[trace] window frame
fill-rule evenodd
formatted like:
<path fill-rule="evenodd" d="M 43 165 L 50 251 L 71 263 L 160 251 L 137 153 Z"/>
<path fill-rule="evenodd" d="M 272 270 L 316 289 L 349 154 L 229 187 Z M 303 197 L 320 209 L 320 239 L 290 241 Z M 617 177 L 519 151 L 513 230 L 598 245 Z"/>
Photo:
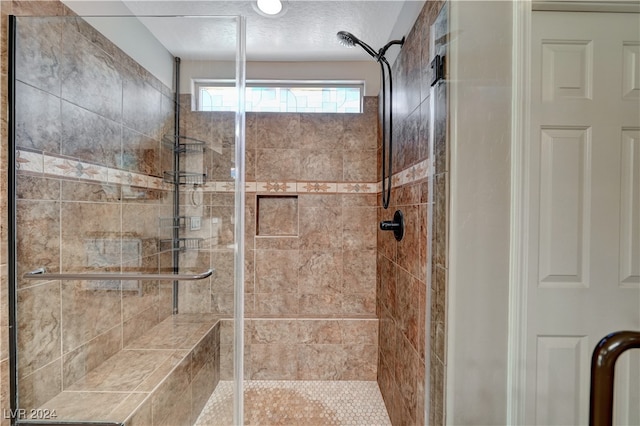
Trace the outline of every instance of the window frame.
<path fill-rule="evenodd" d="M 334 111 L 336 112 L 314 111 L 301 112 L 295 111 L 268 111 L 275 113 L 308 113 L 312 114 L 321 113 L 355 114 L 364 112 L 364 104 L 365 80 L 286 80 L 264 79 L 250 79 L 246 81 L 246 88 L 254 87 L 269 88 L 282 88 L 286 89 L 295 88 L 316 88 L 320 89 L 329 88 L 357 88 L 359 91 L 359 112 L 346 112 Z M 235 87 L 236 82 L 232 79 L 192 79 L 192 109 L 195 111 L 208 112 L 225 111 L 223 110 L 202 110 L 201 89 L 209 86 L 222 87 Z M 246 112 L 266 112 L 264 111 L 254 111 L 247 108 Z"/>

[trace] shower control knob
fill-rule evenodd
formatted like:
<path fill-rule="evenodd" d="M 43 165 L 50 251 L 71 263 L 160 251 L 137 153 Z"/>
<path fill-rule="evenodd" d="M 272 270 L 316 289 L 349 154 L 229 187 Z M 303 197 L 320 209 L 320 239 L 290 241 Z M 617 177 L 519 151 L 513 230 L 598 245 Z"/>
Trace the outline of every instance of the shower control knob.
<path fill-rule="evenodd" d="M 395 239 L 398 241 L 402 240 L 404 233 L 404 220 L 402 211 L 398 210 L 394 213 L 393 221 L 384 221 L 380 222 L 380 229 L 383 231 L 393 231 Z"/>

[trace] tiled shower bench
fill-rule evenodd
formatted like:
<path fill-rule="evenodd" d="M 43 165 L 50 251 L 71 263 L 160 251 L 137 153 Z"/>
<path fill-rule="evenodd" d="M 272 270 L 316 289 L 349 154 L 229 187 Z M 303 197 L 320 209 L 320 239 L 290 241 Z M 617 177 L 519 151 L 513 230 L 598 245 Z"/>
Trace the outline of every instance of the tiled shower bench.
<path fill-rule="evenodd" d="M 184 425 L 189 426 L 193 424 L 218 383 L 220 375 L 220 324 L 218 318 L 210 315 L 188 314 L 178 314 L 167 318 L 98 366 L 40 407 L 48 412 L 55 411 L 57 421 L 117 423 L 132 426 Z"/>

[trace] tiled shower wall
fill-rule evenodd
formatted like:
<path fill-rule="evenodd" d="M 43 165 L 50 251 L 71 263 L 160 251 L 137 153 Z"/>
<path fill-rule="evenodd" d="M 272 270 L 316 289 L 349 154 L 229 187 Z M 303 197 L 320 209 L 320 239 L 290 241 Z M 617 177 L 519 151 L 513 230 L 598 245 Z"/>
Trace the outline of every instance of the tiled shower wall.
<path fill-rule="evenodd" d="M 446 222 L 447 188 L 447 153 L 446 142 L 447 102 L 443 84 L 434 93 L 434 158 L 429 158 L 431 101 L 430 30 L 445 3 L 441 1 L 427 1 L 393 66 L 394 86 L 394 135 L 393 166 L 395 178 L 389 210 L 378 208 L 378 220 L 390 220 L 395 210 L 403 210 L 406 230 L 403 241 L 396 242 L 392 233 L 378 231 L 377 273 L 378 283 L 377 311 L 380 319 L 380 353 L 378 368 L 378 382 L 393 424 L 425 424 L 425 335 L 430 336 L 430 425 L 444 424 L 444 352 L 445 332 L 447 227 Z M 427 251 L 428 178 L 434 174 L 432 253 Z M 446 9 L 436 25 L 436 39 L 447 34 Z M 430 256 L 433 263 L 431 287 L 431 300 L 427 300 L 427 261 Z M 430 303 L 430 330 L 425 330 L 425 318 Z M 433 164 L 436 170 L 429 170 L 429 164 Z"/>
<path fill-rule="evenodd" d="M 251 379 L 301 379 L 376 380 L 378 322 L 375 316 L 376 212 L 377 98 L 365 98 L 363 114 L 315 114 L 246 113 L 246 137 L 245 302 L 245 375 Z M 233 314 L 233 253 L 223 246 L 232 242 L 233 225 L 228 218 L 233 214 L 233 193 L 220 193 L 210 183 L 204 187 L 204 205 L 219 212 L 213 223 L 220 246 L 211 252 L 211 265 L 217 269 L 209 289 L 199 285 L 181 287 L 181 312 L 210 312 L 229 317 Z M 234 139 L 234 114 L 193 112 L 184 107 L 181 116 L 183 130 L 187 136 L 196 138 L 212 129 L 220 135 L 220 154 L 205 161 L 210 178 L 218 184 L 229 180 L 233 147 L 227 142 Z M 222 379 L 230 379 L 232 371 L 231 321 L 223 321 L 221 336 Z M 190 98 L 183 95 L 181 105 L 191 105 Z M 190 209 L 189 197 L 185 196 L 185 209 Z"/>
<path fill-rule="evenodd" d="M 81 20 L 77 19 L 60 2 L 2 2 L 3 82 L 7 82 L 7 15 L 68 16 L 64 21 L 58 18 L 19 19 L 16 83 L 16 142 L 18 150 L 18 276 L 36 267 L 46 267 L 50 272 L 129 269 L 157 272 L 161 266 L 159 248 L 158 217 L 171 215 L 171 188 L 162 183 L 161 171 L 172 166 L 172 150 L 162 150 L 160 139 L 166 131 L 172 132 L 173 98 L 171 91 Z M 20 399 L 21 409 L 37 407 L 119 350 L 130 341 L 171 313 L 171 290 L 154 281 L 110 282 L 65 281 L 29 281 L 21 279 L 18 283 L 18 315 Z M 2 409 L 8 409 L 7 283 L 6 254 L 2 254 Z M 2 166 L 6 171 L 7 131 L 7 97 L 2 98 Z M 6 241 L 6 217 L 2 218 L 3 241 Z M 8 192 L 3 181 L 3 201 Z"/>

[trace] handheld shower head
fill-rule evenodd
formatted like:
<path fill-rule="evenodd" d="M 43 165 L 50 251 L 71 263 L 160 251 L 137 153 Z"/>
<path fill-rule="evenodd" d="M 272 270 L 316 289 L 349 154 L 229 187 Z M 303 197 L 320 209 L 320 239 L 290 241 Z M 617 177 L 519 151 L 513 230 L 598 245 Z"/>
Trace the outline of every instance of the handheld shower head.
<path fill-rule="evenodd" d="M 361 46 L 365 51 L 375 59 L 378 60 L 378 54 L 368 45 L 357 38 L 357 37 L 350 33 L 345 31 L 338 31 L 337 36 L 339 41 L 342 45 L 350 48 L 355 46 L 357 44 Z"/>
<path fill-rule="evenodd" d="M 351 33 L 344 31 L 340 31 L 337 33 L 337 37 L 340 44 L 346 47 L 350 48 L 354 47 L 356 43 L 355 42 L 356 38 Z"/>
<path fill-rule="evenodd" d="M 340 31 L 336 34 L 341 45 L 351 48 L 358 44 L 371 56 L 380 64 L 381 72 L 382 94 L 382 168 L 382 204 L 385 209 L 389 208 L 392 180 L 392 155 L 393 149 L 392 138 L 393 134 L 392 109 L 393 105 L 392 98 L 393 90 L 392 85 L 391 66 L 385 57 L 386 51 L 393 45 L 404 45 L 405 37 L 400 40 L 392 40 L 376 52 L 368 45 L 360 40 L 351 33 L 344 31 Z M 385 71 L 385 65 L 388 72 L 389 100 L 387 101 L 386 95 L 386 85 L 387 77 Z M 389 155 L 386 154 L 386 149 L 388 139 Z M 389 107 L 387 115 L 387 103 Z M 385 171 L 388 166 L 388 173 Z M 388 123 L 388 132 L 387 129 L 387 121 Z"/>

